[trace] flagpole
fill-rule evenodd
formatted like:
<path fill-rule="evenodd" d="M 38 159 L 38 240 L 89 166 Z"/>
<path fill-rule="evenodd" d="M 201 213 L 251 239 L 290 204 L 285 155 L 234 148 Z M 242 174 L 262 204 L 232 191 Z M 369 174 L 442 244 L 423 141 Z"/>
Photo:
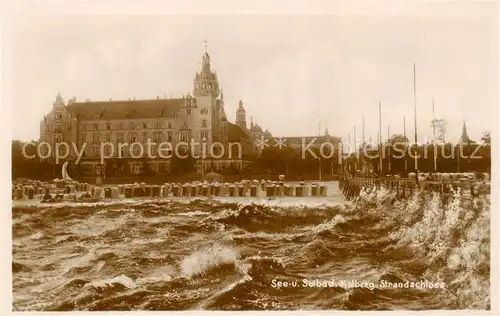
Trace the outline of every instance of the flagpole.
<path fill-rule="evenodd" d="M 362 135 L 363 147 L 365 144 L 365 123 L 364 116 L 362 116 Z"/>
<path fill-rule="evenodd" d="M 436 126 L 435 111 L 434 96 L 432 99 L 432 103 L 433 121 L 433 157 L 434 169 L 434 173 L 438 172 L 437 171 L 437 157 L 436 134 Z"/>
<path fill-rule="evenodd" d="M 351 148 L 350 149 L 351 144 L 351 140 L 350 137 L 351 133 L 349 131 L 348 136 L 348 156 L 346 157 L 350 158 Z M 350 163 L 348 163 L 346 167 L 348 168 L 348 171 L 350 171 Z"/>
<path fill-rule="evenodd" d="M 361 170 L 365 171 L 365 152 L 366 148 L 365 137 L 365 127 L 364 114 L 362 117 L 362 147 L 360 151 L 362 154 L 361 160 L 360 163 L 362 164 L 361 169 Z"/>
<path fill-rule="evenodd" d="M 388 160 L 388 169 L 390 175 L 391 173 L 391 147 L 389 146 L 388 149 L 389 147 Z M 387 129 L 387 134 L 388 138 L 387 142 L 389 145 L 390 136 L 390 128 L 388 124 Z"/>
<path fill-rule="evenodd" d="M 351 140 L 350 136 L 351 134 L 349 131 L 348 136 L 348 154 L 350 155 L 351 151 L 351 147 L 350 149 L 351 144 Z"/>
<path fill-rule="evenodd" d="M 321 158 L 320 156 L 322 155 L 318 155 L 318 180 L 321 181 Z M 319 121 L 318 124 L 318 137 L 321 137 L 321 121 Z"/>
<path fill-rule="evenodd" d="M 356 128 L 354 125 L 353 134 L 354 142 L 354 146 L 355 160 L 356 158 L 355 165 L 355 173 L 358 169 L 358 154 L 356 138 Z"/>
<path fill-rule="evenodd" d="M 382 150 L 382 138 L 381 121 L 382 123 L 381 114 L 381 102 L 379 102 L 379 133 L 378 137 L 379 145 L 379 161 L 380 167 L 379 172 L 380 170 L 380 175 L 382 178 L 383 173 L 383 169 Z"/>
<path fill-rule="evenodd" d="M 415 134 L 414 138 L 415 142 L 415 146 L 417 146 L 418 139 L 417 132 L 417 106 L 416 85 L 416 66 L 414 62 L 413 67 L 413 75 L 414 101 L 414 124 Z M 417 186 L 419 184 L 418 171 L 418 164 L 417 151 L 415 154 L 415 172 Z M 418 146 L 416 149 L 418 150 Z"/>
<path fill-rule="evenodd" d="M 406 127 L 406 123 L 405 116 L 403 116 L 404 133 L 405 142 L 406 141 L 407 141 Z M 405 173 L 407 173 L 407 162 L 406 151 L 405 153 L 405 162 L 404 160 L 405 164 Z"/>

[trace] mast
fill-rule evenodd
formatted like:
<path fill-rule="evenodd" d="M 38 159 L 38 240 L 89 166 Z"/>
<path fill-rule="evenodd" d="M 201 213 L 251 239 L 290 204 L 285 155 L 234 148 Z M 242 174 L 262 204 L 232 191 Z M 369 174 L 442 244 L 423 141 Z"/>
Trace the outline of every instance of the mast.
<path fill-rule="evenodd" d="M 350 149 L 351 143 L 351 138 L 350 140 L 351 134 L 349 131 L 348 136 L 348 156 L 346 157 L 350 158 L 351 148 Z M 350 161 L 347 165 L 347 168 L 349 172 L 350 170 Z"/>
<path fill-rule="evenodd" d="M 353 130 L 353 134 L 354 146 L 354 150 L 356 153 L 357 149 L 356 134 L 356 128 L 354 125 Z"/>
<path fill-rule="evenodd" d="M 433 122 L 432 120 L 433 124 L 432 123 L 433 127 L 433 140 L 435 143 L 436 139 L 436 128 L 435 124 L 436 126 L 435 117 L 435 111 L 434 96 L 432 99 L 432 106 Z"/>
<path fill-rule="evenodd" d="M 414 124 L 415 134 L 414 138 L 415 142 L 415 146 L 417 146 L 418 139 L 417 132 L 417 107 L 416 86 L 416 66 L 414 62 L 413 67 L 413 71 L 414 77 L 413 75 L 414 101 Z M 415 154 L 415 169 L 416 181 L 417 185 L 419 184 L 418 173 L 418 164 L 417 151 Z"/>
<path fill-rule="evenodd" d="M 389 146 L 388 149 L 389 149 L 388 158 L 388 169 L 390 175 L 391 172 L 391 146 Z M 390 128 L 388 124 L 387 129 L 387 134 L 388 138 L 387 142 L 389 145 L 390 135 Z"/>
<path fill-rule="evenodd" d="M 365 144 L 365 125 L 364 116 L 362 116 L 362 137 L 363 147 Z"/>
<path fill-rule="evenodd" d="M 318 155 L 318 181 L 321 181 L 322 172 L 321 169 L 321 155 Z M 318 124 L 318 137 L 321 137 L 321 121 L 319 121 Z"/>
<path fill-rule="evenodd" d="M 406 131 L 406 123 L 405 116 L 403 116 L 403 122 L 404 132 L 405 142 L 407 138 Z M 406 156 L 407 154 L 405 150 L 404 160 L 405 158 L 405 173 L 407 173 L 407 156 Z M 407 146 L 406 147 L 407 149 Z"/>
<path fill-rule="evenodd" d="M 356 128 L 354 125 L 353 132 L 354 146 L 355 160 L 356 158 L 355 165 L 355 171 L 359 170 L 358 169 L 358 151 L 356 139 Z"/>
<path fill-rule="evenodd" d="M 350 136 L 351 138 L 351 134 L 349 131 L 348 136 L 348 152 L 350 155 L 351 151 L 351 147 L 350 149 L 351 144 L 351 140 Z"/>
<path fill-rule="evenodd" d="M 361 162 L 361 170 L 365 171 L 365 154 L 366 150 L 365 133 L 365 127 L 364 114 L 362 117 L 362 147 L 360 151 L 361 155 L 362 153 L 360 164 Z"/>
<path fill-rule="evenodd" d="M 433 164 L 434 168 L 433 169 L 435 174 L 437 171 L 437 157 L 436 134 L 436 124 L 435 111 L 434 96 L 432 99 L 432 104 L 433 122 Z"/>
<path fill-rule="evenodd" d="M 378 153 L 380 157 L 380 152 L 381 152 L 380 148 L 380 134 L 381 133 L 377 132 L 377 140 L 379 143 L 377 146 L 378 148 Z M 381 157 L 379 160 L 379 174 L 381 174 Z"/>
<path fill-rule="evenodd" d="M 381 114 L 381 103 L 379 100 L 379 131 L 378 136 L 379 148 L 379 152 L 380 176 L 384 175 L 383 174 L 383 169 L 382 150 L 382 138 L 381 121 L 382 123 Z"/>

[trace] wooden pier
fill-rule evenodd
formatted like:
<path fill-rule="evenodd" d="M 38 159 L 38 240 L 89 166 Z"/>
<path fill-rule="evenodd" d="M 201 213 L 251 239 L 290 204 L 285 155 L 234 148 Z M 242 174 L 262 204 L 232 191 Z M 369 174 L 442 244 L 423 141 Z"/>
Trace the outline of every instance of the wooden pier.
<path fill-rule="evenodd" d="M 395 193 L 396 199 L 405 199 L 411 197 L 416 191 L 427 192 L 437 192 L 441 194 L 446 201 L 451 194 L 452 190 L 461 189 L 464 196 L 473 198 L 490 193 L 490 185 L 489 181 L 466 180 L 419 180 L 418 185 L 416 179 L 387 177 L 375 178 L 362 178 L 345 176 L 339 182 L 339 188 L 346 200 L 352 200 L 358 198 L 362 190 L 371 191 L 385 189 Z"/>

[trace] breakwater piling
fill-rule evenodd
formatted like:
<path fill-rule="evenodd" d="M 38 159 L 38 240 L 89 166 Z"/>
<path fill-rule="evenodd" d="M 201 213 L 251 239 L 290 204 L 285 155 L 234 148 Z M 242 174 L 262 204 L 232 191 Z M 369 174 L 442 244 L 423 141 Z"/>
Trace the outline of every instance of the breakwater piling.
<path fill-rule="evenodd" d="M 159 198 L 174 197 L 243 197 L 266 198 L 291 197 L 328 197 L 328 187 L 325 183 L 317 182 L 284 183 L 283 181 L 245 180 L 233 183 L 197 181 L 188 183 L 166 183 L 162 186 L 143 183 L 123 184 L 113 186 L 91 185 L 74 181 L 68 182 L 56 180 L 49 182 L 33 181 L 13 185 L 12 200 L 35 199 L 55 202 L 62 201 L 83 201 L 88 200 L 95 201 L 103 199 Z"/>
<path fill-rule="evenodd" d="M 490 179 L 487 175 L 483 176 L 481 180 L 470 174 L 442 174 L 434 175 L 432 179 L 426 174 L 422 174 L 417 182 L 415 176 L 411 174 L 409 178 L 402 178 L 391 176 L 377 178 L 371 177 L 372 178 L 353 177 L 345 176 L 339 182 L 339 189 L 346 200 L 353 200 L 360 196 L 361 191 L 368 192 L 379 191 L 383 189 L 394 193 L 396 200 L 410 198 L 415 192 L 424 192 L 428 193 L 435 192 L 441 195 L 445 204 L 452 193 L 460 189 L 463 196 L 473 198 L 485 195 L 490 194 L 490 181 L 483 178 Z"/>

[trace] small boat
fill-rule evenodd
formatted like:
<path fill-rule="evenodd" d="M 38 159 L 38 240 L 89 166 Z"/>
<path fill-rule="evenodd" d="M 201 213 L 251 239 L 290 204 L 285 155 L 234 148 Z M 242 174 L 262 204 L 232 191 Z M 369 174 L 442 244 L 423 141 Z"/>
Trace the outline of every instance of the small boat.
<path fill-rule="evenodd" d="M 65 161 L 62 167 L 61 174 L 62 172 L 62 179 L 67 182 L 69 182 L 73 181 L 69 176 L 67 172 L 67 168 L 68 162 L 67 160 L 66 163 Z"/>

